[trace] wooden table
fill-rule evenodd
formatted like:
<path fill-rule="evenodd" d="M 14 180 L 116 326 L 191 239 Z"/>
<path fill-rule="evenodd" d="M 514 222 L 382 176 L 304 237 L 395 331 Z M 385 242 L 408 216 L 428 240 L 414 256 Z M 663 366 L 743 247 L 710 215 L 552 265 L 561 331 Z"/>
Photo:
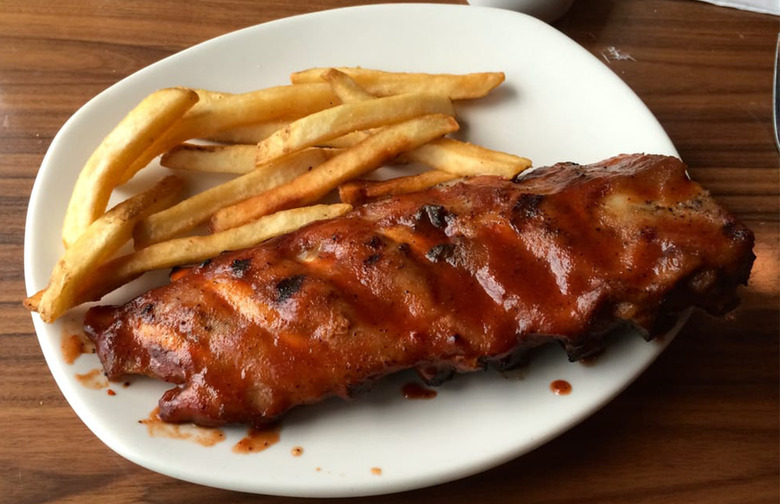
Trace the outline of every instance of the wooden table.
<path fill-rule="evenodd" d="M 538 450 L 485 473 L 438 487 L 376 498 L 375 502 L 580 502 L 629 502 L 776 503 L 780 497 L 778 370 L 779 298 L 778 206 L 779 168 L 771 121 L 771 85 L 778 18 L 719 7 L 690 0 L 577 0 L 572 10 L 554 25 L 607 63 L 652 109 L 675 143 L 692 174 L 755 231 L 757 257 L 750 287 L 743 291 L 743 306 L 725 321 L 697 313 L 664 355 L 620 397 L 582 424 Z M 73 112 L 106 87 L 161 58 L 226 32 L 290 15 L 368 2 L 341 0 L 310 0 L 288 3 L 251 0 L 105 2 L 93 0 L 0 0 L 0 225 L 4 231 L 0 240 L 0 426 L 0 501 L 12 503 L 61 502 L 290 502 L 290 499 L 245 495 L 184 483 L 143 469 L 114 454 L 86 429 L 66 403 L 50 375 L 35 338 L 30 318 L 19 302 L 25 295 L 22 259 L 25 212 L 38 166 L 56 132 Z"/>

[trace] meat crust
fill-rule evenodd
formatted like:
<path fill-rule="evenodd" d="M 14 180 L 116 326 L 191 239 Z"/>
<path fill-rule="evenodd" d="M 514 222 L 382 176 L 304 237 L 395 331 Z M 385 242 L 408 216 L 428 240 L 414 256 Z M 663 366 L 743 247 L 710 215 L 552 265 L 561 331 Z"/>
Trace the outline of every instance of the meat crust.
<path fill-rule="evenodd" d="M 312 403 L 333 395 L 346 397 L 381 376 L 413 367 L 434 383 L 452 374 L 483 369 L 489 361 L 508 366 L 523 351 L 554 340 L 562 344 L 573 361 L 601 349 L 603 336 L 617 325 L 631 324 L 648 338 L 664 330 L 669 315 L 693 305 L 721 315 L 737 306 L 736 285 L 747 282 L 753 259 L 753 233 L 714 202 L 707 192 L 688 178 L 684 165 L 676 158 L 652 155 L 622 155 L 588 166 L 566 163 L 538 169 L 513 181 L 492 177 L 474 177 L 359 207 L 342 218 L 319 222 L 251 249 L 225 253 L 193 269 L 181 278 L 118 307 L 104 306 L 89 309 L 84 325 L 111 380 L 133 373 L 153 376 L 177 385 L 159 399 L 160 416 L 167 421 L 215 425 L 238 422 L 258 425 L 273 420 L 296 405 Z"/>

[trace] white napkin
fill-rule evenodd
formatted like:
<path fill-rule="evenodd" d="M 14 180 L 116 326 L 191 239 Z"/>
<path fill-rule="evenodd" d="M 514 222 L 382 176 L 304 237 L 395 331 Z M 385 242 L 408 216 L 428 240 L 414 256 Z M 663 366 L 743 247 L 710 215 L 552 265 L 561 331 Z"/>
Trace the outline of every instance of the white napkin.
<path fill-rule="evenodd" d="M 780 0 L 700 0 L 716 5 L 726 7 L 730 7 L 762 13 L 777 15 L 780 15 Z"/>

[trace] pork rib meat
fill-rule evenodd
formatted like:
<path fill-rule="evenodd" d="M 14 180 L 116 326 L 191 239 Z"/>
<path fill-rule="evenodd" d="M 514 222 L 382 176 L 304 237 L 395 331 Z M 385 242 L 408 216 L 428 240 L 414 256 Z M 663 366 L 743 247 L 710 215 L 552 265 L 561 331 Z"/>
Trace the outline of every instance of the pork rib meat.
<path fill-rule="evenodd" d="M 649 338 L 665 329 L 670 315 L 693 305 L 721 315 L 737 306 L 737 284 L 746 283 L 753 260 L 753 233 L 715 203 L 707 192 L 688 178 L 684 164 L 676 158 L 656 155 L 620 155 L 588 166 L 566 163 L 537 169 L 512 181 L 493 177 L 473 177 L 358 207 L 344 217 L 318 222 L 250 249 L 223 253 L 167 285 L 152 290 L 119 307 L 101 306 L 88 310 L 84 328 L 95 344 L 106 374 L 113 380 L 129 374 L 149 375 L 176 384 L 158 402 L 162 420 L 210 425 L 245 423 L 259 425 L 275 419 L 296 405 L 314 403 L 332 395 L 346 397 L 385 374 L 413 367 L 433 383 L 451 374 L 483 369 L 490 361 L 507 366 L 523 351 L 553 340 L 562 343 L 572 361 L 599 350 L 605 333 L 617 325 L 631 324 Z"/>

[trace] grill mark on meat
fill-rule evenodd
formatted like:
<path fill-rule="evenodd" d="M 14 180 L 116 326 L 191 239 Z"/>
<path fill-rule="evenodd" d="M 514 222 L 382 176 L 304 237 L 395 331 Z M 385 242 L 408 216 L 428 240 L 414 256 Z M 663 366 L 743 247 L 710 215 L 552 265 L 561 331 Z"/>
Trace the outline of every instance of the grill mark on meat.
<path fill-rule="evenodd" d="M 440 243 L 430 248 L 425 255 L 428 260 L 433 263 L 450 260 L 454 255 L 456 251 L 456 245 L 452 243 Z"/>
<path fill-rule="evenodd" d="M 276 301 L 280 304 L 295 294 L 299 291 L 305 279 L 305 275 L 295 275 L 279 281 L 276 285 L 277 295 Z"/>
<path fill-rule="evenodd" d="M 545 196 L 541 194 L 521 194 L 517 201 L 513 207 L 513 211 L 522 219 L 534 218 L 542 216 L 540 206 Z"/>
<path fill-rule="evenodd" d="M 418 224 L 427 223 L 437 229 L 443 230 L 447 224 L 453 217 L 442 205 L 438 205 L 426 204 L 421 207 L 414 217 Z"/>
<path fill-rule="evenodd" d="M 235 276 L 239 277 L 243 277 L 244 274 L 251 264 L 251 258 L 244 258 L 240 259 L 236 259 L 231 263 L 231 267 Z"/>

